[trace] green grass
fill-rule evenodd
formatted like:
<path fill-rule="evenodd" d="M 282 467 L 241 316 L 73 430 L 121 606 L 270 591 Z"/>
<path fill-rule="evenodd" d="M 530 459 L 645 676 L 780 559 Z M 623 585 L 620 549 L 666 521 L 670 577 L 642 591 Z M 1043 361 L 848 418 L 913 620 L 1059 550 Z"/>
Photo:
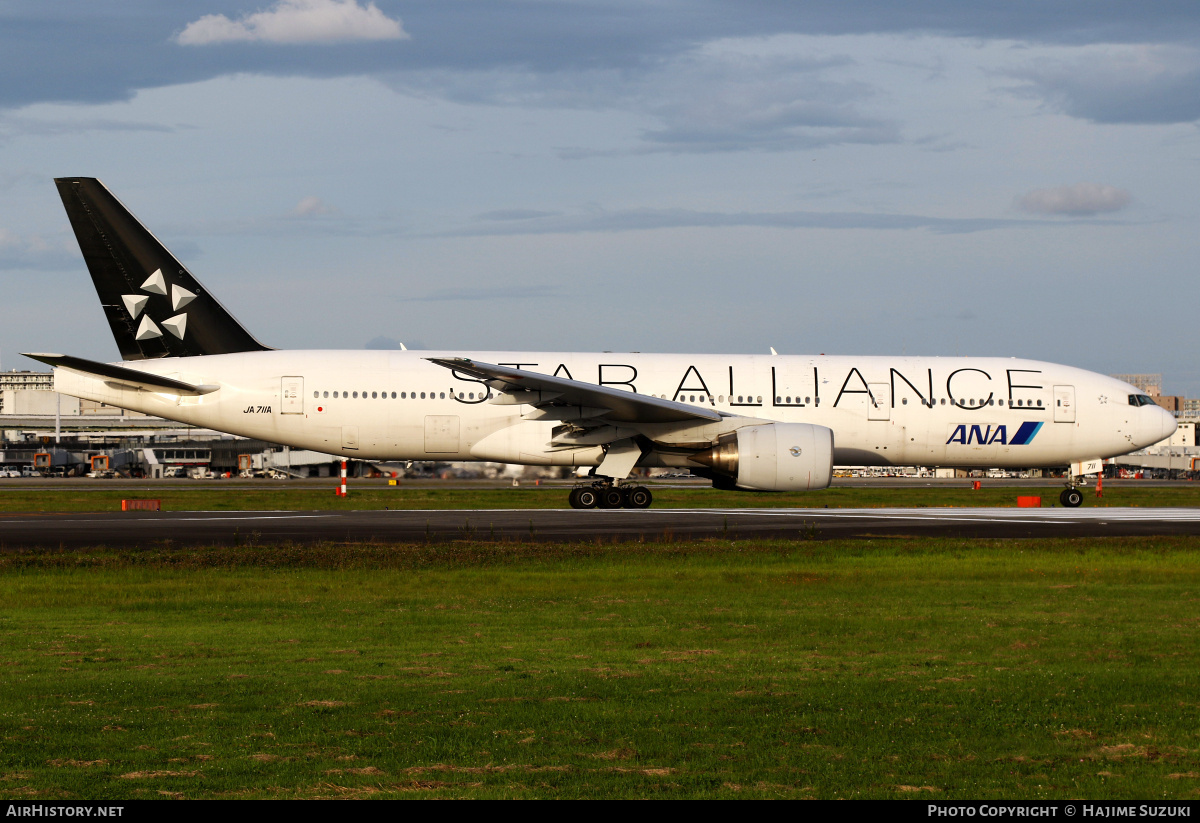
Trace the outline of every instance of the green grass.
<path fill-rule="evenodd" d="M 679 797 L 1196 798 L 1200 785 L 1200 538 L 1132 538 L 1103 540 L 766 542 L 593 545 L 449 544 L 433 546 L 341 545 L 176 550 L 11 553 L 0 556 L 0 791 L 4 798 L 267 797 Z"/>
<path fill-rule="evenodd" d="M 174 486 L 167 481 L 140 488 L 104 488 L 100 480 L 95 487 L 65 486 L 59 489 L 25 489 L 11 486 L 0 489 L 0 512 L 91 511 L 119 510 L 121 498 L 159 498 L 164 510 L 319 510 L 394 509 L 483 509 L 566 508 L 567 486 L 490 489 L 462 489 L 401 485 L 396 487 L 350 482 L 348 498 L 334 497 L 333 486 L 289 485 L 283 481 L 263 481 L 263 485 L 214 485 L 199 487 Z M 886 507 L 1015 506 L 1018 495 L 1041 495 L 1044 506 L 1056 505 L 1062 486 L 1049 483 L 1042 488 L 985 486 L 979 491 L 971 490 L 967 480 L 957 487 L 834 487 L 823 491 L 802 493 L 725 492 L 704 488 L 668 488 L 652 486 L 656 508 L 765 507 Z M 1086 489 L 1084 506 L 1200 507 L 1200 486 L 1165 486 L 1107 485 L 1102 498 L 1096 498 L 1093 489 Z"/>

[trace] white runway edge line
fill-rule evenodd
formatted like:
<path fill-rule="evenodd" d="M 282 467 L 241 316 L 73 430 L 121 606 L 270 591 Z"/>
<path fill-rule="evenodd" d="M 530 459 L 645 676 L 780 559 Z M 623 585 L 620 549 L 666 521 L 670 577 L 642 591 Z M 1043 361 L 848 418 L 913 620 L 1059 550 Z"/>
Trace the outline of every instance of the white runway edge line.
<path fill-rule="evenodd" d="M 584 510 L 564 509 L 489 509 L 473 510 L 459 509 L 417 510 L 393 509 L 380 512 L 395 516 L 414 515 L 444 515 L 451 512 L 475 515 L 548 512 L 577 514 L 587 517 L 644 517 L 691 515 L 850 519 L 957 521 L 972 522 L 1059 524 L 1118 521 L 1200 522 L 1200 508 L 1140 508 L 1120 507 L 1085 509 L 1048 508 L 1042 509 L 963 508 L 883 508 L 793 509 L 733 508 L 711 509 L 601 509 Z M 351 515 L 356 512 L 337 512 L 339 516 Z"/>
<path fill-rule="evenodd" d="M 455 512 L 463 514 L 574 513 L 584 516 L 633 517 L 651 517 L 667 515 L 733 515 L 775 517 L 806 517 L 941 520 L 965 519 L 974 521 L 1027 522 L 1041 523 L 1120 520 L 1137 521 L 1200 522 L 1200 508 L 1139 508 L 1121 507 L 1082 509 L 1052 508 L 1034 509 L 974 508 L 828 508 L 812 509 L 746 508 L 696 509 L 585 509 L 445 509 L 425 510 L 403 509 L 346 511 L 330 513 L 337 516 L 376 513 L 398 516 L 411 515 L 444 515 Z"/>
<path fill-rule="evenodd" d="M 1114 507 L 1099 509 L 998 509 L 982 508 L 866 509 L 742 509 L 654 510 L 660 513 L 679 513 L 764 516 L 769 517 L 813 517 L 859 519 L 933 520 L 981 522 L 1029 523 L 1072 523 L 1096 521 L 1139 521 L 1200 522 L 1200 509 Z"/>
<path fill-rule="evenodd" d="M 264 516 L 253 515 L 244 516 L 198 517 L 177 518 L 147 517 L 131 518 L 125 521 L 130 524 L 160 524 L 164 522 L 214 522 L 230 520 L 235 521 L 273 520 L 278 519 L 300 519 L 336 516 L 337 512 L 328 514 L 276 514 Z M 73 523 L 114 523 L 117 518 L 68 518 L 56 522 Z M 0 527 L 6 524 L 33 523 L 48 523 L 47 517 L 27 519 L 0 519 Z"/>

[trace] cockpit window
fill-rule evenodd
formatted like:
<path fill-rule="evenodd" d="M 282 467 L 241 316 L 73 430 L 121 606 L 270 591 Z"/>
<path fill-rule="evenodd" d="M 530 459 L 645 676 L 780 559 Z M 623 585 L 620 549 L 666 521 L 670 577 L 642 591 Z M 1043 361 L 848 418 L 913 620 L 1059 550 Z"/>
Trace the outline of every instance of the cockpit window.
<path fill-rule="evenodd" d="M 1154 405 L 1154 402 L 1152 398 L 1143 394 L 1132 394 L 1128 396 L 1129 406 L 1141 406 Z"/>

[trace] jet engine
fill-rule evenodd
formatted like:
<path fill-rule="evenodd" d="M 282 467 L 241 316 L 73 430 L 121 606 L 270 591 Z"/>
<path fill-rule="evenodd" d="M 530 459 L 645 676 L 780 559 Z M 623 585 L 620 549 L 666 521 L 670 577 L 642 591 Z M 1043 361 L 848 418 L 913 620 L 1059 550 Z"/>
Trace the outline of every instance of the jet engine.
<path fill-rule="evenodd" d="M 709 468 L 696 472 L 711 476 L 714 487 L 767 491 L 795 491 L 823 489 L 830 485 L 832 477 L 833 445 L 833 431 L 826 427 L 808 424 L 786 423 L 771 423 L 744 427 L 721 436 L 713 447 L 693 455 L 688 459 Z"/>

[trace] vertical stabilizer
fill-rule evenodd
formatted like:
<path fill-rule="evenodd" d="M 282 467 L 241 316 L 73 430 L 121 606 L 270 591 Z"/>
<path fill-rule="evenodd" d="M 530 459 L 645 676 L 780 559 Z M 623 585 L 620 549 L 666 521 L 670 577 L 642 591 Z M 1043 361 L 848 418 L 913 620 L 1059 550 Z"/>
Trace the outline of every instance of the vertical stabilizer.
<path fill-rule="evenodd" d="M 132 360 L 267 350 L 188 271 L 96 178 L 57 178 L 55 182 L 123 360 Z"/>

